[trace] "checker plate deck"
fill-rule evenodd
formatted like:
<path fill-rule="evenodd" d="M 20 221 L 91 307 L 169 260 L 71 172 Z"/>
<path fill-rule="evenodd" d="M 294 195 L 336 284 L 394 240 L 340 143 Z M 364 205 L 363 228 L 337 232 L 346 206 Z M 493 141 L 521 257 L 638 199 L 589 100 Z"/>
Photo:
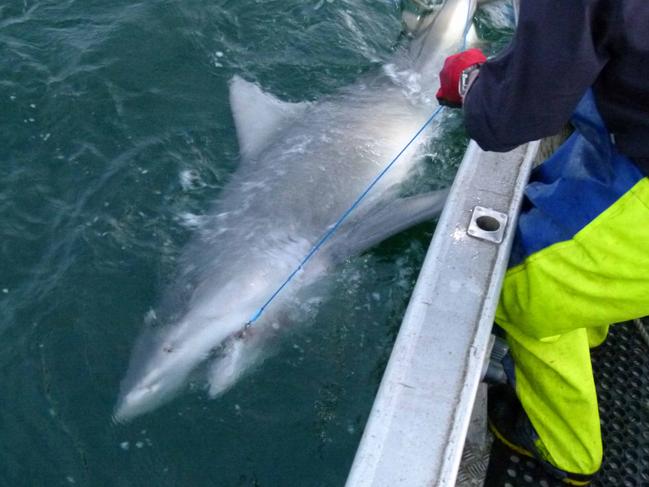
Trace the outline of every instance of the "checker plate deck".
<path fill-rule="evenodd" d="M 592 360 L 598 394 L 604 446 L 604 460 L 601 470 L 592 483 L 592 487 L 649 487 L 649 344 L 632 322 L 612 326 L 607 342 L 592 351 Z M 495 441 L 484 487 L 512 487 L 531 486 L 552 487 L 565 485 L 549 477 L 535 464 L 527 459 L 503 450 Z M 644 318 L 645 328 L 649 326 L 649 319 Z"/>

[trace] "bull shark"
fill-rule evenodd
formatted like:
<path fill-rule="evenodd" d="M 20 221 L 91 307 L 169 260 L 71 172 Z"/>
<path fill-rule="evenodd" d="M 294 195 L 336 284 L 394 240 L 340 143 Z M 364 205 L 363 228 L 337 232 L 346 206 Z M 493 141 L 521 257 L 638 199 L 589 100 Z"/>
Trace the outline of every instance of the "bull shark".
<path fill-rule="evenodd" d="M 476 0 L 446 0 L 422 15 L 407 18 L 413 37 L 407 46 L 398 47 L 388 64 L 336 93 L 315 102 L 287 103 L 263 91 L 259 86 L 236 76 L 229 82 L 230 100 L 240 149 L 241 163 L 181 254 L 177 277 L 163 296 L 152 323 L 147 323 L 133 350 L 127 375 L 122 381 L 114 415 L 115 421 L 124 422 L 151 411 L 170 400 L 197 374 L 205 374 L 209 395 L 215 397 L 233 385 L 263 354 L 263 342 L 276 333 L 283 311 L 300 292 L 325 275 L 335 264 L 360 253 L 388 237 L 441 213 L 447 192 L 443 190 L 402 199 L 399 190 L 421 158 L 421 147 L 436 133 L 433 126 L 408 149 L 331 239 L 250 327 L 249 320 L 297 266 L 327 229 L 331 227 L 382 168 L 409 142 L 437 106 L 434 93 L 443 59 L 461 48 L 466 26 L 474 11 Z"/>

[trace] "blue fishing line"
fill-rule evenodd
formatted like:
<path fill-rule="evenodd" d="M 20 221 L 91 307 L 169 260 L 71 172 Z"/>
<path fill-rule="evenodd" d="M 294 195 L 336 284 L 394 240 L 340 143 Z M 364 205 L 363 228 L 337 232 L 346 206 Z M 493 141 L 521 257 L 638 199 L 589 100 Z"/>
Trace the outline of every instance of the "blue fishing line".
<path fill-rule="evenodd" d="M 335 223 L 319 240 L 294 270 L 268 299 L 252 316 L 246 324 L 246 328 L 250 326 L 262 315 L 265 310 L 306 264 L 331 237 L 352 212 L 359 206 L 362 201 L 373 188 L 399 159 L 402 155 L 418 137 L 438 115 L 444 107 L 440 105 L 403 148 L 394 158 L 374 179 L 346 211 L 342 215 Z M 470 28 L 470 24 L 473 2 L 469 2 L 466 25 L 463 35 L 462 51 L 466 49 L 467 39 Z"/>
<path fill-rule="evenodd" d="M 320 239 L 312 248 L 300 263 L 263 305 L 257 310 L 246 324 L 246 326 L 252 325 L 261 315 L 267 307 L 289 283 L 304 266 L 330 238 L 353 211 L 362 201 L 373 188 L 398 160 L 401 156 L 436 117 L 444 107 L 439 106 L 404 147 L 394 158 L 374 179 L 346 211 L 342 215 L 335 223 Z"/>

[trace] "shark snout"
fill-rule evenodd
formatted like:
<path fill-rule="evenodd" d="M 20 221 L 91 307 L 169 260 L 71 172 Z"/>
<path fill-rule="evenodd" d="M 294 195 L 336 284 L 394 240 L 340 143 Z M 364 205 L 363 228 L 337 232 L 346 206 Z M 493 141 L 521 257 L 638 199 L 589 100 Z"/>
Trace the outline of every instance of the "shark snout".
<path fill-rule="evenodd" d="M 185 364 L 181 364 L 173 361 L 169 363 L 158 365 L 164 365 L 168 367 L 155 367 L 147 373 L 138 376 L 134 374 L 122 383 L 120 396 L 117 402 L 113 417 L 118 422 L 126 422 L 151 411 L 171 400 L 182 386 L 191 369 Z"/>
<path fill-rule="evenodd" d="M 164 401 L 163 393 L 161 395 L 161 386 L 159 382 L 146 386 L 140 386 L 133 389 L 122 395 L 117 404 L 113 415 L 115 420 L 119 422 L 127 422 L 138 416 L 148 412 L 152 410 Z"/>
<path fill-rule="evenodd" d="M 204 299 L 201 305 L 195 305 L 194 309 L 173 326 L 170 326 L 145 337 L 136 348 L 132 356 L 128 372 L 120 387 L 120 395 L 114 410 L 113 417 L 116 422 L 127 422 L 139 416 L 150 412 L 171 400 L 187 383 L 190 375 L 203 372 L 202 364 L 213 359 L 216 353 L 225 354 L 229 351 L 228 342 L 244 338 L 245 319 L 253 313 L 254 307 L 241 305 L 239 312 L 223 314 L 222 309 L 228 307 L 227 303 L 236 299 L 229 293 L 226 300 L 218 292 L 216 297 Z M 224 373 L 227 378 L 239 377 L 226 367 Z M 222 378 L 221 382 L 228 382 Z"/>

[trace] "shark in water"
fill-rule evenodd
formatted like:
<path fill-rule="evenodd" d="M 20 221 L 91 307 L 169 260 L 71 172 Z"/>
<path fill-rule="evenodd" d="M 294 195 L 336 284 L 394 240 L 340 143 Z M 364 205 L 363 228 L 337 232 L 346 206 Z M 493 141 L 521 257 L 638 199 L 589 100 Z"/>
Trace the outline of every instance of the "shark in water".
<path fill-rule="evenodd" d="M 476 0 L 446 0 L 410 24 L 413 30 L 411 43 L 397 50 L 390 63 L 377 73 L 366 75 L 353 84 L 315 103 L 286 103 L 262 91 L 260 87 L 235 76 L 230 83 L 230 101 L 239 140 L 241 162 L 201 226 L 182 253 L 176 282 L 167 291 L 158 310 L 159 324 L 146 326 L 134 349 L 114 413 L 116 421 L 126 421 L 157 408 L 183 389 L 191 376 L 204 372 L 211 397 L 229 388 L 260 355 L 268 335 L 276 334 L 278 316 L 296 294 L 322 276 L 336 263 L 361 252 L 395 233 L 440 214 L 446 195 L 445 191 L 400 199 L 399 188 L 420 158 L 420 148 L 433 134 L 431 128 L 407 150 L 324 247 L 270 305 L 252 327 L 245 325 L 297 266 L 327 229 L 331 227 L 388 162 L 404 147 L 437 107 L 434 94 L 440 69 L 446 56 L 460 50 Z"/>

